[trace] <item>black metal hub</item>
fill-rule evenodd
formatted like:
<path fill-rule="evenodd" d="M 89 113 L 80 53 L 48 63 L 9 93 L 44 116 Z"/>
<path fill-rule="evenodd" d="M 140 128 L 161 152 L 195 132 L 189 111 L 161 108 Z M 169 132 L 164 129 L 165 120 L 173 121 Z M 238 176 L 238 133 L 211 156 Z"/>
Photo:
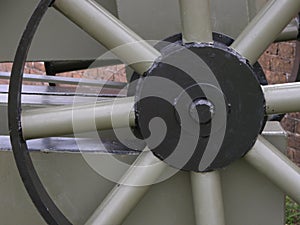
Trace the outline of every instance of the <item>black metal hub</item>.
<path fill-rule="evenodd" d="M 191 171 L 209 171 L 224 167 L 246 154 L 252 147 L 265 124 L 265 100 L 260 85 L 262 74 L 258 75 L 245 59 L 221 42 L 216 41 L 220 37 L 215 35 L 215 44 L 182 44 L 180 34 L 169 39 L 173 43 L 161 42 L 158 47 L 162 53 L 162 57 L 154 63 L 151 69 L 145 73 L 143 77 L 136 80 L 136 112 L 138 128 L 142 136 L 153 153 L 159 158 L 175 168 Z"/>

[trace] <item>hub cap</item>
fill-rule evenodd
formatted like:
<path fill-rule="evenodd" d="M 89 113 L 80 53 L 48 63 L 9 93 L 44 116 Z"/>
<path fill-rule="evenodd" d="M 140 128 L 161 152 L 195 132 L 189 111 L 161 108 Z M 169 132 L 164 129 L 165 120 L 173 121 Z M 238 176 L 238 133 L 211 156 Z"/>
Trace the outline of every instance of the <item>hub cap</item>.
<path fill-rule="evenodd" d="M 173 167 L 184 170 L 193 171 L 209 171 L 224 167 L 242 156 L 250 150 L 265 123 L 264 116 L 265 100 L 257 76 L 253 68 L 242 57 L 222 43 L 216 41 L 213 45 L 203 44 L 194 44 L 182 45 L 180 36 L 176 42 L 173 36 L 173 43 L 161 43 L 160 48 L 162 56 L 143 77 L 138 79 L 136 87 L 137 91 L 136 100 L 136 112 L 139 129 L 148 146 L 155 155 Z"/>

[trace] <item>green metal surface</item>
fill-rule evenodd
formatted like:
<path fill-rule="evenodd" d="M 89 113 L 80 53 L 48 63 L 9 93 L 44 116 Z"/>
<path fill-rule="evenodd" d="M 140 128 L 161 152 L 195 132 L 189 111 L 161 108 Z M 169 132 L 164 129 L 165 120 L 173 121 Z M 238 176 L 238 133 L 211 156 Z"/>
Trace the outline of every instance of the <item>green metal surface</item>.
<path fill-rule="evenodd" d="M 89 59 L 95 59 L 104 53 L 106 49 L 95 41 L 62 15 L 53 8 L 49 8 L 40 26 L 32 44 L 28 59 L 42 61 L 46 60 Z M 0 61 L 13 61 L 14 55 L 20 38 L 28 20 L 40 0 L 28 0 L 24 1 L 14 0 L 1 0 L 0 7 L 0 26 L 2 30 L 0 47 L 2 50 L 0 56 Z M 118 16 L 116 2 L 113 0 L 96 0 L 114 15 Z M 108 57 L 108 61 L 116 58 Z"/>
<path fill-rule="evenodd" d="M 292 112 L 296 112 L 300 111 L 300 106 L 299 102 L 300 96 L 300 82 L 295 82 L 293 83 L 279 84 L 263 86 L 263 90 L 266 101 L 266 111 L 268 114 L 285 113 Z"/>
<path fill-rule="evenodd" d="M 95 172 L 86 162 L 80 153 L 72 153 L 52 152 L 48 150 L 44 152 L 31 152 L 34 164 L 40 176 L 50 195 L 70 220 L 77 225 L 84 224 L 109 193 L 115 184 Z M 265 177 L 243 160 L 239 161 L 220 171 L 226 221 L 227 225 L 246 225 L 261 224 L 284 225 L 284 194 Z M 125 220 L 123 225 L 178 225 L 187 224 L 192 225 L 196 224 L 193 206 L 190 178 L 190 173 L 184 172 L 180 172 L 165 181 L 151 186 L 149 190 Z M 0 176 L 1 188 L 0 197 L 3 204 L 0 204 L 0 213 L 1 221 L 8 225 L 20 224 L 25 225 L 40 225 L 45 224 L 33 205 L 24 188 L 14 163 L 12 152 L 1 150 L 0 155 Z M 265 136 L 270 141 L 275 136 L 281 143 L 276 143 L 276 147 L 285 146 L 283 132 L 277 123 L 266 127 L 272 131 L 264 130 Z M 105 153 L 99 154 L 89 153 L 101 165 L 107 161 L 109 156 Z M 136 155 L 114 155 L 121 160 L 129 163 L 135 160 Z M 113 210 L 116 216 L 120 212 Z M 123 170 L 118 172 L 122 174 Z"/>
<path fill-rule="evenodd" d="M 134 102 L 133 96 L 128 98 L 122 98 L 114 100 L 99 102 L 66 106 L 48 107 L 39 109 L 27 110 L 22 110 L 22 119 L 21 117 L 22 124 L 23 138 L 28 139 L 56 136 L 83 132 L 116 128 L 135 126 L 135 114 L 133 110 Z"/>
<path fill-rule="evenodd" d="M 156 157 L 153 154 L 149 149 L 145 149 L 139 156 L 128 171 L 124 175 L 118 183 L 106 197 L 101 204 L 85 224 L 88 225 L 105 225 L 112 224 L 116 225 L 121 224 L 124 220 L 130 213 L 144 196 L 152 184 L 155 183 L 158 178 L 165 169 L 166 169 L 167 165 Z"/>
<path fill-rule="evenodd" d="M 41 152 L 32 153 L 37 170 L 52 198 L 74 224 L 123 224 L 127 225 L 150 224 L 179 225 L 183 224 L 236 225 L 270 224 L 275 225 L 283 224 L 283 210 L 284 194 L 276 187 L 279 187 L 300 203 L 299 181 L 300 170 L 276 149 L 283 145 L 284 140 L 279 143 L 274 142 L 275 147 L 260 136 L 258 141 L 245 158 L 218 172 L 199 174 L 180 172 L 168 180 L 151 186 L 129 186 L 123 183 L 134 182 L 154 182 L 166 167 L 164 163 L 152 170 L 146 167 L 151 163 L 160 161 L 149 152 L 141 155 L 142 159 L 135 161 L 135 165 L 147 166 L 142 169 L 134 167 L 127 171 L 121 180 L 112 190 L 113 182 L 106 180 L 86 165 L 80 154 L 52 153 L 46 155 Z M 83 132 L 91 130 L 135 126 L 135 120 L 133 110 L 133 98 L 118 99 L 115 105 L 110 102 L 97 103 L 96 107 L 90 104 L 72 107 L 68 106 L 23 111 L 22 118 L 23 133 L 26 139 L 68 134 L 73 132 L 76 123 L 76 132 Z M 57 9 L 82 28 L 95 39 L 109 49 L 125 44 L 126 46 L 113 52 L 127 63 L 143 62 L 131 65 L 140 74 L 146 71 L 160 54 L 106 10 L 92 1 L 57 0 L 54 5 Z M 300 2 L 292 0 L 272 1 L 267 5 L 242 33 L 232 46 L 252 63 L 256 62 L 260 54 L 275 38 L 289 21 L 292 14 L 300 9 Z M 4 152 L 10 149 L 3 149 L 0 153 L 6 161 L 1 162 L 3 167 L 0 173 L 1 184 L 5 190 L 0 192 L 0 198 L 9 201 L 9 210 L 0 211 L 6 224 L 42 224 L 41 218 L 36 215 L 31 202 L 22 196 L 24 190 L 19 191 L 18 187 L 5 176 L 12 164 L 11 152 Z M 196 9 L 199 2 L 195 1 L 195 6 L 182 1 L 182 17 L 185 41 L 210 41 L 211 29 L 207 22 L 209 18 L 208 1 L 202 2 L 202 10 L 207 13 L 198 18 Z M 268 113 L 294 111 L 298 106 L 293 106 L 299 98 L 299 83 L 291 86 L 264 87 Z M 248 22 L 249 18 L 255 15 L 253 8 L 248 6 L 258 7 L 252 1 L 241 1 L 247 14 L 239 18 Z M 107 152 L 90 155 L 99 165 L 103 165 L 110 156 Z M 123 154 L 116 156 L 132 163 L 136 156 Z M 288 95 L 290 100 L 285 101 L 280 91 L 287 89 L 291 90 Z M 136 13 L 147 18 L 142 12 L 146 10 L 149 16 L 150 8 L 140 9 L 138 4 Z M 279 133 L 273 131 L 263 133 L 271 139 Z M 19 204 L 11 204 L 11 193 L 17 196 L 15 201 Z M 202 23 L 201 29 L 193 29 L 200 19 Z M 158 15 L 150 24 L 166 15 Z M 23 201 L 27 209 L 25 213 L 18 211 L 24 208 Z M 213 18 L 212 28 L 217 27 L 216 22 Z M 125 15 L 133 14 L 133 7 Z M 187 12 L 196 17 L 185 17 Z M 179 25 L 175 23 L 167 32 Z M 244 12 L 234 9 L 237 15 Z M 125 9 L 120 6 L 121 2 L 117 2 L 119 9 Z M 213 7 L 212 18 L 217 10 Z M 251 168 L 245 160 L 257 169 Z M 140 27 L 144 23 L 137 21 Z M 159 35 L 166 33 L 159 30 Z M 141 4 L 145 6 L 145 2 L 141 0 Z M 281 131 L 280 136 L 286 136 Z M 112 167 L 112 172 L 118 169 Z M 179 15 L 174 13 L 167 16 Z M 121 18 L 121 11 L 117 12 Z M 120 175 L 126 171 L 119 171 Z M 266 180 L 264 175 L 272 181 Z M 265 174 L 260 176 L 259 171 Z M 155 10 L 160 6 L 155 5 Z M 150 30 L 145 25 L 144 29 Z M 224 208 L 222 201 L 224 197 Z M 158 3 L 163 5 L 168 3 Z"/>
<path fill-rule="evenodd" d="M 276 0 L 270 0 L 260 11 L 239 36 L 231 46 L 234 49 L 244 57 L 249 60 L 250 64 L 254 64 L 265 50 L 276 38 L 280 33 L 289 23 L 297 14 L 300 10 L 300 1 L 290 0 L 284 0 L 280 1 Z"/>
<path fill-rule="evenodd" d="M 181 21 L 179 16 L 180 14 L 179 1 L 167 0 L 162 1 L 160 0 L 117 0 L 117 6 L 119 10 L 119 18 L 144 38 L 152 40 L 159 40 L 181 32 Z M 212 27 L 214 31 L 220 32 L 236 38 L 243 29 L 260 8 L 265 4 L 266 0 L 239 0 L 241 1 L 231 0 L 222 1 L 216 0 L 211 0 L 210 2 Z"/>
<path fill-rule="evenodd" d="M 274 146 L 265 139 L 263 137 L 259 137 L 256 143 L 252 149 L 246 154 L 245 159 L 253 166 L 259 171 L 267 177 L 282 190 L 294 200 L 300 204 L 300 188 L 299 190 L 300 182 L 300 171 L 299 167 L 292 162 Z"/>
<path fill-rule="evenodd" d="M 182 26 L 183 42 L 187 43 L 196 42 L 194 43 L 209 42 L 213 42 L 212 37 L 212 29 L 211 24 L 210 7 L 209 0 L 179 0 L 180 6 Z"/>
<path fill-rule="evenodd" d="M 120 21 L 102 6 L 91 0 L 84 1 L 70 0 L 56 0 L 53 5 L 54 7 L 91 36 L 126 63 L 132 67 L 137 73 L 142 74 L 149 69 L 152 64 L 160 55 L 160 53 Z"/>
<path fill-rule="evenodd" d="M 226 225 L 225 220 L 223 202 L 221 183 L 219 171 L 212 171 L 214 172 L 203 173 L 199 173 L 191 172 L 191 181 L 193 197 L 195 216 L 196 224 L 199 225 L 205 224 L 214 225 Z"/>
<path fill-rule="evenodd" d="M 74 97 L 76 100 L 76 104 L 83 104 L 95 102 L 95 98 L 99 101 L 111 100 L 111 97 L 99 97 L 98 89 L 94 89 L 90 87 L 77 89 L 73 87 L 61 87 L 57 86 L 53 87 L 48 86 L 26 85 L 22 89 L 22 110 L 24 111 L 28 110 L 46 108 L 58 106 L 64 106 L 68 105 L 71 106 L 74 102 Z M 8 85 L 0 85 L 0 111 L 1 115 L 0 120 L 0 135 L 8 135 L 8 114 L 7 110 L 8 90 Z M 111 95 L 115 97 L 115 94 Z"/>
<path fill-rule="evenodd" d="M 98 43 L 83 31 L 54 9 L 50 8 L 42 22 L 35 37 L 30 51 L 28 60 L 38 60 L 42 61 L 57 60 L 79 60 L 94 59 L 100 56 L 106 51 L 104 47 Z M 150 0 L 97 0 L 100 4 L 114 15 L 121 19 L 125 24 L 142 37 L 148 40 L 160 40 L 177 33 L 181 33 L 181 26 L 179 2 L 171 0 Z M 0 26 L 2 30 L 0 47 L 1 51 L 0 57 L 0 61 L 12 61 L 14 56 L 16 47 L 26 24 L 29 18 L 38 2 L 38 0 L 28 0 L 24 1 L 12 0 L 2 0 L 0 4 Z M 216 0 L 210 0 L 211 14 L 211 18 L 213 30 L 230 36 L 236 38 L 262 6 L 266 3 L 266 0 L 228 0 L 224 1 Z M 115 57 L 109 56 L 106 61 L 115 60 Z"/>
<path fill-rule="evenodd" d="M 276 42 L 286 41 L 297 40 L 299 33 L 299 19 L 296 19 L 296 18 L 292 20 L 288 25 L 279 35 L 276 39 Z"/>

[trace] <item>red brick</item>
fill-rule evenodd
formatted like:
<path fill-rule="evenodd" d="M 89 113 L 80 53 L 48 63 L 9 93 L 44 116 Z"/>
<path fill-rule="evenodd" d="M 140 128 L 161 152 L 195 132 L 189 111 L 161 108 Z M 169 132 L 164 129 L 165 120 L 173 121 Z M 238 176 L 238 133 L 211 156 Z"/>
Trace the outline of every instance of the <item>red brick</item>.
<path fill-rule="evenodd" d="M 288 148 L 287 151 L 287 156 L 290 160 L 295 161 L 295 158 L 296 150 L 292 148 Z"/>
<path fill-rule="evenodd" d="M 282 119 L 281 124 L 285 130 L 290 132 L 293 133 L 295 132 L 296 122 L 297 121 L 293 118 L 291 118 L 286 116 Z"/>
<path fill-rule="evenodd" d="M 300 135 L 298 134 L 294 134 L 290 133 L 288 139 L 288 145 L 290 148 L 294 148 L 295 150 L 299 150 L 300 152 Z"/>
<path fill-rule="evenodd" d="M 270 70 L 265 70 L 264 72 L 266 76 L 266 78 L 269 84 L 270 84 L 274 83 L 272 81 L 272 76 L 273 78 L 272 73 Z"/>
<path fill-rule="evenodd" d="M 126 77 L 125 75 L 121 73 L 118 73 L 114 75 L 114 81 L 123 82 L 127 82 Z"/>
<path fill-rule="evenodd" d="M 82 78 L 83 76 L 84 75 L 80 72 L 74 72 L 70 73 L 67 73 L 66 76 L 76 78 Z"/>
<path fill-rule="evenodd" d="M 64 77 L 64 73 L 57 73 L 56 76 L 62 77 L 63 75 Z"/>
<path fill-rule="evenodd" d="M 35 68 L 32 68 L 31 71 L 31 73 L 35 74 L 40 75 L 44 74 L 44 72 Z"/>
<path fill-rule="evenodd" d="M 294 154 L 294 158 L 293 160 L 299 167 L 300 161 L 300 150 L 295 150 Z"/>
<path fill-rule="evenodd" d="M 296 112 L 292 113 L 288 113 L 287 116 L 293 118 L 300 119 L 300 112 Z"/>
<path fill-rule="evenodd" d="M 25 67 L 24 70 L 25 75 L 26 74 L 30 74 L 31 70 L 30 69 Z"/>
<path fill-rule="evenodd" d="M 271 70 L 271 58 L 273 57 L 267 54 L 264 54 L 260 57 L 259 62 L 265 71 L 266 70 Z"/>
<path fill-rule="evenodd" d="M 277 55 L 278 53 L 278 44 L 277 43 L 275 44 L 271 44 L 266 51 L 267 54 L 273 55 Z"/>
<path fill-rule="evenodd" d="M 4 67 L 6 72 L 11 72 L 12 68 L 12 63 L 5 63 L 4 65 L 6 66 Z"/>
<path fill-rule="evenodd" d="M 296 120 L 295 125 L 295 133 L 300 134 L 300 120 Z"/>
<path fill-rule="evenodd" d="M 10 72 L 12 67 L 12 64 L 10 63 L 0 63 L 0 71 L 6 72 Z"/>
<path fill-rule="evenodd" d="M 283 42 L 278 45 L 278 55 L 283 58 L 290 59 L 294 58 L 295 56 L 295 45 L 292 43 L 287 42 Z"/>
<path fill-rule="evenodd" d="M 291 72 L 293 68 L 293 64 L 291 60 L 287 59 L 283 59 L 279 57 L 273 57 L 271 61 L 271 71 L 282 72 L 286 72 L 291 73 Z"/>
<path fill-rule="evenodd" d="M 99 75 L 101 71 L 98 72 L 98 69 L 91 69 L 87 70 L 84 74 L 84 77 L 87 79 L 97 79 L 97 78 Z"/>
<path fill-rule="evenodd" d="M 288 80 L 288 74 L 284 73 L 277 73 L 275 76 L 275 82 L 279 84 L 280 83 L 286 83 Z"/>
<path fill-rule="evenodd" d="M 287 81 L 287 77 L 285 73 L 279 72 L 275 72 L 267 70 L 266 69 L 265 74 L 269 84 L 286 83 Z"/>
<path fill-rule="evenodd" d="M 25 64 L 25 68 L 30 68 L 28 69 L 34 68 L 34 66 L 33 62 L 26 62 Z"/>
<path fill-rule="evenodd" d="M 123 64 L 118 64 L 120 65 L 116 65 L 118 71 L 123 70 L 124 73 L 125 71 L 125 65 Z"/>
<path fill-rule="evenodd" d="M 45 73 L 45 70 L 44 63 L 42 62 L 34 62 L 33 64 L 33 68 L 43 73 L 44 71 Z"/>

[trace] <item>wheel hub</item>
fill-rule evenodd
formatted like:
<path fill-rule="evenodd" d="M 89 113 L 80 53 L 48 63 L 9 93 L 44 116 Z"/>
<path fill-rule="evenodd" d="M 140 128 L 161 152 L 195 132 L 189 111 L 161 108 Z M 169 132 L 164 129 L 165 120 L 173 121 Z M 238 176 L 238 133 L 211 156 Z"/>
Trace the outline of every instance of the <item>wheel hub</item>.
<path fill-rule="evenodd" d="M 246 60 L 222 43 L 217 41 L 213 44 L 194 44 L 182 45 L 180 37 L 173 38 L 172 43 L 160 43 L 160 49 L 162 56 L 143 76 L 136 81 L 136 112 L 139 131 L 153 153 L 162 160 L 176 168 L 191 171 L 209 171 L 224 167 L 241 157 L 250 150 L 265 124 L 265 100 L 256 73 Z"/>

